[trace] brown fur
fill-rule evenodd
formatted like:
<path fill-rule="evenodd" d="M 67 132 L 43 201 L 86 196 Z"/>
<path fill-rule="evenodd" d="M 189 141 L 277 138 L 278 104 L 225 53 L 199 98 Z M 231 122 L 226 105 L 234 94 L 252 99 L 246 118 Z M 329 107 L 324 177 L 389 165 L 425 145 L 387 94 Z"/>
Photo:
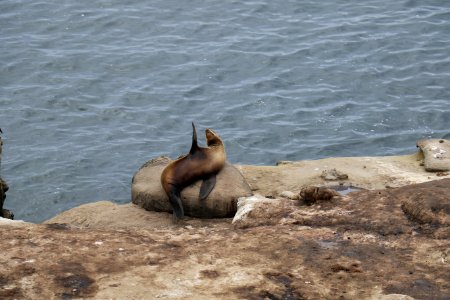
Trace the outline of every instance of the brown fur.
<path fill-rule="evenodd" d="M 163 171 L 161 177 L 161 182 L 165 191 L 168 196 L 174 210 L 174 217 L 181 218 L 185 215 L 182 206 L 180 196 L 181 191 L 186 187 L 192 184 L 198 180 L 207 178 L 213 174 L 217 174 L 224 166 L 226 158 L 225 148 L 222 140 L 215 132 L 210 129 L 205 130 L 206 139 L 208 147 L 198 147 L 196 137 L 195 128 L 193 124 L 193 144 L 190 153 L 179 158 L 168 165 Z"/>

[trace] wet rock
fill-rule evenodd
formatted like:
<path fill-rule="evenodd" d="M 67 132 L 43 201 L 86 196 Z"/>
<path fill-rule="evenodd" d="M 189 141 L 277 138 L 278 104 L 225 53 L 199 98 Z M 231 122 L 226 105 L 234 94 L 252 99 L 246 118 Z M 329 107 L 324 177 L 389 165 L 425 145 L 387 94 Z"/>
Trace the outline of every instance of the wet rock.
<path fill-rule="evenodd" d="M 4 217 L 3 208 L 4 203 L 6 198 L 6 192 L 7 192 L 9 188 L 6 182 L 1 178 L 0 179 L 0 217 Z"/>
<path fill-rule="evenodd" d="M 308 186 L 309 187 L 302 188 L 302 189 L 299 195 L 299 199 L 304 201 L 306 205 L 310 205 L 318 201 L 328 201 L 341 195 L 338 192 L 333 189 L 327 188 L 326 187 Z"/>
<path fill-rule="evenodd" d="M 321 178 L 327 181 L 333 181 L 344 180 L 348 179 L 348 175 L 335 169 L 332 169 L 328 170 L 324 170 L 321 175 Z"/>
<path fill-rule="evenodd" d="M 10 210 L 6 209 L 3 208 L 6 197 L 6 193 L 9 189 L 9 188 L 6 182 L 0 177 L 0 217 L 6 218 L 9 219 L 14 219 L 14 215 Z M 1 158 L 3 142 L 0 136 L 0 169 L 1 167 Z"/>
<path fill-rule="evenodd" d="M 440 172 L 450 171 L 450 140 L 442 139 L 426 139 L 417 141 L 417 147 L 419 147 L 423 153 L 424 157 L 424 162 L 425 170 L 431 172 L 435 172 L 442 171 Z"/>
<path fill-rule="evenodd" d="M 341 184 L 343 185 L 328 186 L 328 188 L 334 190 L 339 193 L 339 195 L 343 196 L 353 192 L 364 190 L 365 189 L 355 186 L 351 185 L 347 185 Z"/>
<path fill-rule="evenodd" d="M 199 192 L 201 180 L 183 190 L 181 194 L 185 215 L 193 217 L 208 218 L 233 217 L 237 209 L 236 204 L 238 197 L 248 196 L 252 195 L 251 189 L 242 175 L 237 168 L 227 162 L 224 167 L 217 176 L 216 184 L 213 190 L 207 198 L 203 201 L 199 201 Z M 160 178 L 162 171 L 171 161 L 169 157 L 159 157 L 144 164 L 133 177 L 132 184 L 132 202 L 147 210 L 167 212 L 173 212 L 167 196 L 161 185 Z"/>
<path fill-rule="evenodd" d="M 0 216 L 1 217 L 8 219 L 14 220 L 14 216 L 13 212 L 7 209 L 2 209 L 2 216 Z"/>
<path fill-rule="evenodd" d="M 277 161 L 276 164 L 276 166 L 286 165 L 290 165 L 296 163 L 293 161 Z"/>

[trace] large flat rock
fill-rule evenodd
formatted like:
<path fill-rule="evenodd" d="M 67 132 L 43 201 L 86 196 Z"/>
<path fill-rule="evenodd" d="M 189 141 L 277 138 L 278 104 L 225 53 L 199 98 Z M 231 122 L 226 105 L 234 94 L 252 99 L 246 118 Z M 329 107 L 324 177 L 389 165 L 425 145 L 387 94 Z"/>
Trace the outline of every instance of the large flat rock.
<path fill-rule="evenodd" d="M 109 201 L 99 201 L 82 205 L 63 212 L 52 218 L 44 222 L 44 224 L 51 224 L 55 223 L 62 224 L 68 224 L 79 228 L 116 229 L 142 228 L 147 229 L 158 227 L 171 227 L 175 226 L 169 213 L 163 213 L 149 212 L 132 203 L 124 204 L 116 204 Z"/>
<path fill-rule="evenodd" d="M 450 178 L 450 172 L 440 173 L 431 173 L 425 170 L 423 163 L 424 157 L 421 151 L 414 154 L 398 156 L 366 157 L 348 157 L 328 158 L 316 160 L 292 161 L 284 161 L 275 166 L 265 166 L 245 165 L 237 166 L 251 187 L 253 192 L 265 196 L 276 197 L 284 191 L 300 192 L 303 187 L 312 185 L 319 186 L 334 186 L 338 185 L 349 186 L 354 186 L 366 189 L 382 189 L 392 187 L 398 187 L 415 183 L 420 183 L 442 178 Z M 324 178 L 322 174 L 335 171 L 339 174 L 346 175 L 331 181 Z"/>
<path fill-rule="evenodd" d="M 201 181 L 198 181 L 194 184 L 185 188 L 181 194 L 185 215 L 193 217 L 206 218 L 210 218 L 233 217 L 237 209 L 236 203 L 238 198 L 244 196 L 248 196 L 252 194 L 251 190 L 245 179 L 239 171 L 232 165 L 227 162 L 224 167 L 217 175 L 216 184 L 213 190 L 205 200 L 199 201 L 199 194 Z M 135 174 L 132 181 L 132 202 L 137 205 L 147 210 L 165 212 L 172 212 L 172 208 L 165 192 L 162 187 L 160 180 L 161 174 L 164 169 L 171 161 L 168 157 L 159 157 L 144 164 Z"/>
<path fill-rule="evenodd" d="M 0 219 L 0 265 L 0 299 L 253 299 L 449 299 L 450 246 L 448 199 L 450 179 L 435 181 L 448 175 L 427 172 L 422 164 L 423 153 L 413 155 L 386 157 L 333 158 L 312 161 L 284 162 L 277 166 L 237 166 L 255 193 L 263 195 L 242 202 L 243 211 L 237 214 L 235 224 L 229 219 L 201 219 L 188 217 L 178 224 L 172 224 L 170 212 L 147 211 L 131 203 L 119 205 L 104 200 L 71 209 L 40 225 Z M 335 186 L 339 184 L 370 189 L 351 193 L 339 199 L 318 200 L 308 205 L 293 198 L 305 186 Z M 321 176 L 334 170 L 346 176 Z"/>

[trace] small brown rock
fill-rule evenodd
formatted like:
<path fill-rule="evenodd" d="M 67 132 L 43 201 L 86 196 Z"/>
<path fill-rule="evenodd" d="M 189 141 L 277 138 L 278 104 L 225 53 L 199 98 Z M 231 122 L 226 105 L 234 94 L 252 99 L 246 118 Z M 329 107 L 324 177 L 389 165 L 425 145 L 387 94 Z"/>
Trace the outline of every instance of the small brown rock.
<path fill-rule="evenodd" d="M 310 205 L 318 201 L 322 200 L 327 201 L 331 200 L 331 199 L 336 196 L 340 196 L 338 192 L 332 189 L 323 187 L 312 186 L 308 186 L 308 187 L 303 188 L 300 193 L 300 199 L 304 201 L 306 204 Z"/>
<path fill-rule="evenodd" d="M 280 197 L 287 198 L 293 200 L 298 200 L 299 196 L 299 195 L 294 193 L 290 191 L 284 191 L 280 193 Z"/>

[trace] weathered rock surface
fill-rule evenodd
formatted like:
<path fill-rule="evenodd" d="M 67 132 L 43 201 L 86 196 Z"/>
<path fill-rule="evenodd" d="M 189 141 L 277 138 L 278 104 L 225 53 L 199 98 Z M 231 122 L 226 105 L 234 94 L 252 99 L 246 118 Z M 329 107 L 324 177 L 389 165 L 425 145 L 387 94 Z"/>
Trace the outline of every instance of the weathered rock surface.
<path fill-rule="evenodd" d="M 444 171 L 450 171 L 450 140 L 442 139 L 426 139 L 417 141 L 417 145 L 423 153 L 424 157 L 424 165 L 426 170 L 431 172 Z"/>
<path fill-rule="evenodd" d="M 252 194 L 251 189 L 242 175 L 235 167 L 227 162 L 224 167 L 217 176 L 216 184 L 213 190 L 207 198 L 203 201 L 198 200 L 201 181 L 196 182 L 195 184 L 184 189 L 181 194 L 184 210 L 187 216 L 206 218 L 230 217 L 234 216 L 237 208 L 236 204 L 239 197 L 248 196 Z M 166 212 L 172 212 L 172 208 L 160 182 L 160 177 L 163 170 L 171 161 L 168 157 L 160 157 L 144 164 L 141 168 L 134 176 L 132 182 L 132 202 L 147 210 Z"/>
<path fill-rule="evenodd" d="M 307 161 L 294 161 L 290 162 L 286 161 L 276 166 L 259 166 L 245 165 L 237 166 L 251 187 L 252 191 L 268 197 L 276 197 L 284 191 L 291 191 L 297 193 L 305 186 L 334 186 L 341 183 L 345 187 L 351 186 L 364 189 L 383 189 L 389 187 L 397 187 L 415 183 L 425 182 L 441 178 L 450 178 L 450 171 L 445 174 L 433 173 L 427 172 L 421 163 L 424 158 L 422 151 L 411 155 L 397 156 L 373 157 L 351 157 L 329 158 Z M 335 181 L 328 181 L 321 177 L 324 171 L 335 169 L 339 173 L 348 175 L 347 179 L 338 179 Z"/>
<path fill-rule="evenodd" d="M 320 176 L 324 170 L 334 169 L 349 175 L 340 184 L 368 189 L 308 205 L 299 200 L 261 198 L 261 205 L 254 201 L 238 223 L 231 224 L 232 219 L 193 219 L 188 217 L 177 225 L 172 223 L 170 213 L 146 211 L 133 204 L 118 205 L 105 201 L 84 205 L 65 212 L 40 225 L 8 220 L 0 218 L 0 299 L 278 299 L 448 299 L 450 294 L 450 232 L 448 222 L 448 211 L 450 180 L 430 181 L 441 177 L 427 171 L 419 164 L 423 159 L 421 152 L 413 155 L 384 157 L 333 158 L 314 161 L 288 162 L 278 166 L 237 166 L 249 183 L 253 191 L 265 196 L 277 197 L 285 191 L 292 191 L 297 196 L 303 187 L 311 185 L 334 187 Z"/>
<path fill-rule="evenodd" d="M 450 239 L 450 179 L 439 180 L 392 189 L 352 192 L 346 196 L 329 198 L 328 201 L 310 202 L 295 202 L 284 199 L 270 199 L 259 196 L 255 196 L 239 199 L 238 206 L 238 211 L 233 221 L 240 228 L 244 228 L 256 226 L 292 223 L 307 226 L 339 226 L 346 230 L 353 229 L 362 229 L 375 232 L 381 235 L 394 234 L 409 234 L 415 231 L 426 231 L 440 239 Z"/>
<path fill-rule="evenodd" d="M 171 214 L 145 211 L 131 204 L 117 205 L 103 201 L 74 209 L 56 223 L 39 225 L 0 219 L 0 233 L 3 241 L 0 245 L 0 299 L 79 299 L 265 299 L 412 299 L 448 299 L 450 292 L 450 237 L 438 233 L 449 226 L 444 222 L 428 223 L 411 218 L 402 210 L 402 203 L 420 194 L 436 198 L 441 205 L 435 213 L 440 216 L 449 216 L 445 206 L 449 203 L 450 178 L 445 180 L 384 190 L 354 192 L 337 200 L 316 203 L 308 206 L 297 200 L 260 198 L 265 208 L 258 211 L 257 220 L 268 219 L 266 223 L 260 223 L 244 228 L 232 226 L 230 219 L 201 220 L 188 218 L 180 225 L 171 224 Z M 282 208 L 280 215 L 271 213 L 270 203 Z M 88 215 L 85 221 L 75 217 L 77 212 Z M 107 221 L 95 221 L 95 214 L 102 212 L 99 218 Z M 436 209 L 435 204 L 430 204 L 431 210 Z M 253 214 L 247 214 L 249 221 Z M 435 188 L 439 193 L 433 194 Z"/>
<path fill-rule="evenodd" d="M 395 195 L 396 198 L 400 199 L 402 209 L 409 219 L 425 226 L 432 226 L 429 228 L 438 229 L 446 238 L 450 238 L 450 192 L 449 194 L 450 179 L 445 180 L 435 181 L 411 187 L 405 187 L 397 189 Z"/>
<path fill-rule="evenodd" d="M 129 229 L 144 228 L 151 229 L 158 226 L 177 227 L 172 221 L 171 214 L 167 213 L 156 213 L 147 211 L 136 205 L 131 203 L 121 205 L 113 203 L 109 201 L 100 201 L 82 205 L 66 211 L 44 222 L 44 224 L 63 223 L 82 228 L 90 228 L 125 229 Z"/>

